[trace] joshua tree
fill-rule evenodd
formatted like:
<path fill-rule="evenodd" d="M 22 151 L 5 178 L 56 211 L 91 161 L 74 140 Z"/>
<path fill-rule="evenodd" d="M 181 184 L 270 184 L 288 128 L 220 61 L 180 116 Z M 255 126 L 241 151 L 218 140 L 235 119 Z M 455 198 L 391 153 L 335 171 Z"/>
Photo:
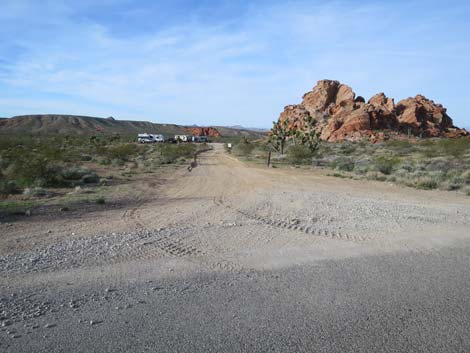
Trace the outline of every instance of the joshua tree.
<path fill-rule="evenodd" d="M 273 127 L 270 133 L 269 141 L 273 146 L 277 150 L 282 154 L 284 154 L 284 149 L 285 143 L 288 138 L 292 133 L 288 126 L 289 124 L 288 119 L 276 122 L 273 122 Z"/>
<path fill-rule="evenodd" d="M 315 130 L 316 120 L 308 114 L 302 120 L 301 129 L 289 128 L 289 122 L 287 119 L 273 123 L 273 127 L 270 134 L 269 141 L 273 146 L 277 150 L 282 154 L 284 154 L 284 148 L 287 140 L 292 138 L 295 144 L 299 144 L 307 146 L 313 153 L 318 149 L 319 143 L 319 133 Z"/>
<path fill-rule="evenodd" d="M 319 133 L 315 130 L 316 120 L 309 115 L 303 118 L 302 130 L 297 130 L 295 134 L 295 138 L 299 143 L 308 147 L 311 152 L 315 152 L 318 148 L 319 144 Z"/>

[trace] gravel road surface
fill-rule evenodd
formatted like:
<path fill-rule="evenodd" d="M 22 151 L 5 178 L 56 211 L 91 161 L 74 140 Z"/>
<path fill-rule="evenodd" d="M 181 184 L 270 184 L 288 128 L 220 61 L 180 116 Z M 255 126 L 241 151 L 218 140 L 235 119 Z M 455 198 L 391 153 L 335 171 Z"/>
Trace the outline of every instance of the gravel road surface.
<path fill-rule="evenodd" d="M 164 183 L 160 181 L 135 183 L 135 201 L 126 206 L 87 213 L 73 212 L 58 217 L 39 215 L 0 224 L 0 352 L 350 352 L 470 352 L 470 198 L 447 192 L 414 190 L 383 183 L 346 180 L 328 177 L 316 172 L 294 169 L 269 169 L 245 164 L 226 154 L 222 146 L 215 144 L 213 150 L 200 156 L 198 166 L 191 171 L 182 168 Z"/>

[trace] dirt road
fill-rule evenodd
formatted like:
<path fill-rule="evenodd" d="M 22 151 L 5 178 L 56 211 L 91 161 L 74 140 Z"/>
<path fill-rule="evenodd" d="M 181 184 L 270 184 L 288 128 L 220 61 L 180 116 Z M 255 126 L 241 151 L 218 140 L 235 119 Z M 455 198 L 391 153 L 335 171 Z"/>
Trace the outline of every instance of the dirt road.
<path fill-rule="evenodd" d="M 461 195 L 437 191 L 419 191 L 382 183 L 343 180 L 296 169 L 270 169 L 246 165 L 225 153 L 221 145 L 214 145 L 214 149 L 200 157 L 198 166 L 191 171 L 182 168 L 164 183 L 150 180 L 133 185 L 135 198 L 132 204 L 91 213 L 54 217 L 33 217 L 29 220 L 0 225 L 0 351 L 11 352 L 374 352 L 469 352 L 470 346 L 470 199 Z"/>

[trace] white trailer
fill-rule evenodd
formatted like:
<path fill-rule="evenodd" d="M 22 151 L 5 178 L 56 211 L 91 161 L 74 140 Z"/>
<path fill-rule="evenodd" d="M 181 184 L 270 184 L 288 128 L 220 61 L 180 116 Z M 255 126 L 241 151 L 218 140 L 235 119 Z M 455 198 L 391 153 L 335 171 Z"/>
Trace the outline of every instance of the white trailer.
<path fill-rule="evenodd" d="M 141 133 L 143 134 L 138 134 L 138 142 L 141 143 L 151 143 L 164 142 L 165 140 L 163 135 L 159 134 L 155 134 Z"/>
<path fill-rule="evenodd" d="M 192 141 L 192 136 L 188 135 L 175 135 L 175 137 L 174 137 L 177 142 L 188 142 Z"/>

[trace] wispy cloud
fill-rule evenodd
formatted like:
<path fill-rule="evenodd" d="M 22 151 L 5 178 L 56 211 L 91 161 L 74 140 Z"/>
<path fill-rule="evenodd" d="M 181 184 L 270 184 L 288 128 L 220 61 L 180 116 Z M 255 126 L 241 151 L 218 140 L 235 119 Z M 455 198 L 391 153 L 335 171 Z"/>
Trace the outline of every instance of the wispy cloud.
<path fill-rule="evenodd" d="M 301 94 L 312 87 L 318 79 L 329 78 L 339 79 L 351 85 L 362 95 L 369 96 L 380 90 L 399 98 L 422 92 L 446 104 L 457 121 L 463 123 L 470 114 L 470 108 L 461 103 L 465 98 L 464 82 L 470 79 L 466 64 L 470 46 L 466 38 L 470 29 L 461 14 L 470 14 L 470 7 L 462 2 L 453 7 L 425 12 L 419 2 L 392 3 L 366 2 L 361 5 L 351 2 L 262 2 L 256 6 L 243 6 L 229 16 L 211 20 L 206 8 L 203 16 L 198 13 L 199 8 L 186 8 L 192 15 L 188 17 L 169 11 L 167 24 L 133 28 L 126 33 L 126 25 L 117 21 L 117 17 L 99 18 L 93 2 L 76 4 L 50 1 L 40 8 L 35 1 L 3 1 L 0 7 L 0 18 L 5 24 L 0 31 L 0 40 L 6 44 L 0 55 L 8 59 L 0 62 L 0 115 L 42 111 L 97 115 L 113 115 L 117 117 L 182 123 L 235 124 L 266 126 L 278 115 L 284 105 L 299 101 Z M 112 6 L 112 13 L 120 13 L 120 18 L 132 19 L 133 25 L 140 18 L 147 23 L 149 12 L 157 10 L 149 4 L 136 7 L 123 0 L 118 2 L 101 3 L 100 6 Z M 445 27 L 445 32 L 435 28 L 437 15 Z"/>

